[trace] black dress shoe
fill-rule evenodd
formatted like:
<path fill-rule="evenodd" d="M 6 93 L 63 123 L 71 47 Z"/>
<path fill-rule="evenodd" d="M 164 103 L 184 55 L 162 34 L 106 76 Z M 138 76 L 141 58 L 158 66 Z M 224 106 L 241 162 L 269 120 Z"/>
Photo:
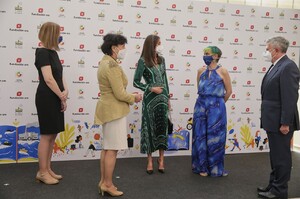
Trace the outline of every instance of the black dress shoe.
<path fill-rule="evenodd" d="M 151 175 L 152 173 L 153 175 L 153 170 L 146 170 L 147 174 Z"/>
<path fill-rule="evenodd" d="M 258 195 L 259 197 L 271 199 L 280 199 L 280 197 L 275 195 L 269 191 L 267 192 L 259 192 Z"/>
<path fill-rule="evenodd" d="M 268 192 L 271 188 L 271 186 L 264 187 L 260 186 L 262 187 L 257 187 L 257 191 L 260 192 Z"/>

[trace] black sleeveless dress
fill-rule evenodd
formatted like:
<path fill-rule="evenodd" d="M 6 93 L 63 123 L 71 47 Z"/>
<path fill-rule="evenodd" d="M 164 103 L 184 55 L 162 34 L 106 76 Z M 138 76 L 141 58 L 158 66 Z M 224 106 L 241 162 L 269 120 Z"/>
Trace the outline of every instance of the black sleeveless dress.
<path fill-rule="evenodd" d="M 42 74 L 41 68 L 44 66 L 51 65 L 52 74 L 62 92 L 64 90 L 63 83 L 63 68 L 59 59 L 58 55 L 56 51 L 44 48 L 37 48 L 35 54 L 35 65 L 38 71 L 39 79 L 39 84 L 37 88 L 35 100 L 37 111 L 40 129 L 40 134 L 56 134 L 60 132 L 64 131 L 64 112 L 61 112 L 61 102 L 59 98 L 47 85 Z"/>

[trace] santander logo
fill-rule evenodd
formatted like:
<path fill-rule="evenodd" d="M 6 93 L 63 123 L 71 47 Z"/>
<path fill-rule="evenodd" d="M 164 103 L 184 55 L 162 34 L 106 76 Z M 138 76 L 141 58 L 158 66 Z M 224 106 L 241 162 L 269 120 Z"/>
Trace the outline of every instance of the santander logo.
<path fill-rule="evenodd" d="M 43 8 L 38 8 L 38 13 L 43 13 Z"/>

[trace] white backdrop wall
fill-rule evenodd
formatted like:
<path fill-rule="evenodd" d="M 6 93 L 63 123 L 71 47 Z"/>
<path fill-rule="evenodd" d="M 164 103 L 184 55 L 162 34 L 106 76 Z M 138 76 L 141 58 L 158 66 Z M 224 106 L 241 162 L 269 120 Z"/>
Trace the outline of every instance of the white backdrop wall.
<path fill-rule="evenodd" d="M 39 131 L 34 101 L 36 88 L 38 84 L 38 75 L 34 65 L 34 51 L 40 44 L 37 37 L 39 29 L 44 22 L 51 21 L 58 23 L 61 27 L 61 34 L 64 38 L 59 54 L 69 89 L 68 109 L 65 114 L 66 130 L 57 137 L 53 158 L 57 160 L 75 160 L 99 158 L 102 137 L 101 127 L 93 125 L 94 112 L 97 101 L 100 96 L 96 75 L 98 64 L 103 55 L 100 49 L 103 35 L 111 32 L 121 34 L 128 38 L 127 57 L 121 64 L 129 79 L 128 92 L 140 92 L 132 86 L 133 74 L 140 56 L 144 40 L 148 34 L 156 34 L 161 37 L 166 61 L 169 84 L 171 94 L 172 114 L 175 129 L 173 134 L 169 136 L 169 155 L 191 155 L 191 122 L 194 104 L 197 97 L 196 79 L 197 69 L 204 65 L 202 58 L 204 48 L 210 45 L 218 46 L 223 52 L 220 62 L 230 73 L 234 92 L 227 103 L 228 133 L 225 153 L 245 153 L 269 150 L 265 132 L 259 127 L 260 107 L 260 87 L 262 78 L 270 64 L 262 58 L 262 53 L 265 49 L 265 39 L 278 35 L 286 37 L 291 44 L 287 55 L 299 65 L 299 32 L 300 10 L 268 8 L 195 1 L 169 0 L 68 0 L 45 1 L 31 0 L 0 1 L 0 29 L 1 33 L 0 48 L 0 163 L 32 161 L 36 160 Z M 141 103 L 132 105 L 128 120 L 129 150 L 119 152 L 119 157 L 133 157 L 144 156 L 139 153 L 141 114 Z M 88 150 L 92 144 L 97 150 Z"/>

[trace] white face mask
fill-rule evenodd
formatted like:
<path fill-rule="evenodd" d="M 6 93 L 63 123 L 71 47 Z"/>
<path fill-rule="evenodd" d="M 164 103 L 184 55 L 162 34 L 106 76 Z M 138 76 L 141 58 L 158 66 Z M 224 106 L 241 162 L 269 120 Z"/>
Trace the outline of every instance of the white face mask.
<path fill-rule="evenodd" d="M 117 55 L 117 59 L 124 59 L 126 55 L 126 51 L 127 53 L 126 49 L 123 49 L 119 50 L 119 51 Z"/>
<path fill-rule="evenodd" d="M 265 51 L 264 53 L 263 51 L 263 56 L 266 60 L 267 61 L 271 62 L 272 58 L 272 56 L 270 51 Z"/>
<path fill-rule="evenodd" d="M 163 50 L 163 46 L 162 45 L 158 45 L 155 50 L 157 51 L 155 52 L 159 55 L 162 55 Z"/>

